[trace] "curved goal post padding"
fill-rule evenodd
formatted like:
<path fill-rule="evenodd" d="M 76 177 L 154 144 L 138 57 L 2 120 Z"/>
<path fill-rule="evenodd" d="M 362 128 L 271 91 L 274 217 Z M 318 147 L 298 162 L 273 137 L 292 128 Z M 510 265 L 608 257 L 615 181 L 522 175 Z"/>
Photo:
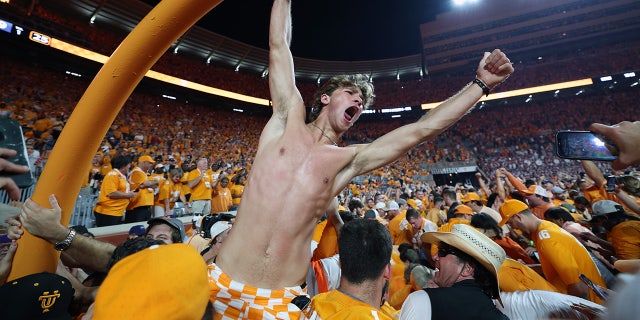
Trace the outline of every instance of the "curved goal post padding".
<path fill-rule="evenodd" d="M 44 207 L 50 207 L 48 198 L 50 194 L 55 194 L 62 209 L 61 223 L 68 226 L 77 196 L 91 166 L 91 162 L 105 135 L 126 101 L 147 72 L 168 49 L 171 45 L 203 16 L 223 0 L 164 0 L 154 7 L 123 41 L 100 70 L 76 106 L 54 147 L 32 196 L 33 201 Z M 59 255 L 47 241 L 25 232 L 19 243 L 9 280 L 44 271 L 55 272 Z"/>

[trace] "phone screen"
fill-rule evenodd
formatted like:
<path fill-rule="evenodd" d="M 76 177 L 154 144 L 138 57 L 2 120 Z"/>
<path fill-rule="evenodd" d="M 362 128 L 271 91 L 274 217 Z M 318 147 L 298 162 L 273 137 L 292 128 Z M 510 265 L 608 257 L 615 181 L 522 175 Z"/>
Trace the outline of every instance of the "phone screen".
<path fill-rule="evenodd" d="M 0 118 L 0 147 L 10 149 L 17 151 L 17 155 L 5 159 L 16 164 L 27 166 L 29 165 L 26 147 L 24 137 L 21 126 L 15 120 L 4 118 Z M 7 172 L 0 172 L 0 176 L 4 176 L 11 177 L 19 188 L 26 188 L 32 185 L 35 181 L 31 171 L 19 174 L 15 174 Z"/>
<path fill-rule="evenodd" d="M 615 146 L 607 143 L 601 138 L 593 133 L 588 131 L 559 131 L 556 135 L 556 154 L 561 158 L 583 160 L 608 161 L 612 161 L 617 158 Z"/>
<path fill-rule="evenodd" d="M 607 176 L 606 188 L 606 192 L 614 192 L 616 187 L 617 182 L 617 178 L 615 176 L 611 175 L 609 176 Z"/>

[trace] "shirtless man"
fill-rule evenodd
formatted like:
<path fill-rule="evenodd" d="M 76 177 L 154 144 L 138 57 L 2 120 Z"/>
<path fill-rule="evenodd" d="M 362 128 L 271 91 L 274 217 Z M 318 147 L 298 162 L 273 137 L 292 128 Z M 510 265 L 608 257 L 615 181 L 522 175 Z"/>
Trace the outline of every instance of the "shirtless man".
<path fill-rule="evenodd" d="M 298 293 L 307 274 L 310 258 L 309 246 L 316 223 L 324 213 L 331 199 L 345 187 L 352 178 L 393 161 L 413 147 L 443 131 L 459 119 L 474 106 L 484 93 L 480 84 L 470 83 L 457 94 L 412 124 L 398 128 L 368 144 L 337 147 L 336 142 L 357 120 L 364 109 L 373 101 L 373 86 L 350 76 L 335 87 L 326 90 L 326 84 L 315 97 L 314 110 L 320 112 L 313 122 L 305 124 L 305 105 L 295 83 L 292 55 L 290 51 L 291 29 L 290 0 L 275 0 L 271 14 L 269 42 L 270 48 L 269 82 L 274 113 L 263 130 L 256 155 L 234 226 L 219 254 L 215 263 L 214 278 L 224 273 L 239 284 L 272 290 L 283 289 Z M 505 80 L 514 70 L 508 58 L 499 49 L 485 54 L 477 70 L 477 77 L 488 90 Z M 287 201 L 273 201 L 269 199 L 287 199 Z M 225 313 L 215 305 L 216 312 Z"/>
<path fill-rule="evenodd" d="M 476 73 L 478 81 L 469 83 L 461 91 L 415 122 L 396 129 L 369 144 L 338 147 L 336 142 L 357 120 L 364 109 L 372 103 L 374 87 L 361 76 L 340 77 L 329 81 L 316 96 L 313 113 L 317 115 L 312 123 L 305 124 L 305 109 L 302 97 L 295 85 L 292 55 L 289 48 L 291 37 L 290 0 L 274 0 L 271 16 L 269 85 L 273 102 L 273 115 L 263 130 L 256 155 L 234 226 L 214 262 L 209 267 L 213 301 L 216 317 L 222 315 L 234 318 L 242 317 L 254 319 L 264 317 L 297 318 L 301 315 L 294 298 L 305 294 L 302 286 L 309 268 L 311 239 L 316 223 L 326 210 L 332 198 L 344 188 L 352 178 L 393 161 L 418 144 L 439 134 L 458 120 L 474 106 L 481 96 L 505 80 L 514 70 L 508 58 L 499 50 L 484 54 Z M 59 221 L 60 210 L 52 196 L 52 209 L 45 209 L 30 201 L 26 202 L 21 215 L 22 223 L 29 231 L 53 243 L 64 240 L 69 230 L 58 223 L 43 223 L 43 221 Z M 113 250 L 113 246 L 76 235 L 67 253 L 86 257 L 89 250 L 93 257 L 89 263 L 98 271 Z M 10 225 L 16 230 L 22 224 L 14 218 Z"/>

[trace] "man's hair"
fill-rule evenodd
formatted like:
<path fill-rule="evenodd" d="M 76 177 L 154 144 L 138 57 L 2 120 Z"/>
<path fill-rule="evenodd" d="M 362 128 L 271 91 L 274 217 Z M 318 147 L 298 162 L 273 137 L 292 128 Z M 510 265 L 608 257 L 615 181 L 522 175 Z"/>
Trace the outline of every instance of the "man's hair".
<path fill-rule="evenodd" d="M 620 210 L 606 214 L 605 216 L 594 217 L 593 219 L 599 219 L 606 218 L 602 223 L 606 230 L 610 230 L 617 225 L 625 221 L 630 220 L 639 221 L 640 219 L 639 217 L 630 214 L 625 211 L 621 208 Z"/>
<path fill-rule="evenodd" d="M 208 166 L 208 159 L 204 157 L 200 157 L 196 162 L 196 166 L 197 165 L 206 161 Z"/>
<path fill-rule="evenodd" d="M 486 206 L 488 207 L 492 207 L 499 195 L 498 193 L 491 193 L 488 198 Z"/>
<path fill-rule="evenodd" d="M 577 196 L 577 197 L 572 200 L 574 200 L 574 204 L 580 204 L 584 205 L 588 207 L 591 207 L 591 204 L 586 197 L 582 196 Z"/>
<path fill-rule="evenodd" d="M 364 206 L 362 202 L 358 199 L 354 198 L 352 198 L 349 202 L 348 206 L 349 210 L 353 212 L 356 209 L 360 209 L 364 208 Z"/>
<path fill-rule="evenodd" d="M 111 164 L 114 169 L 120 169 L 131 163 L 132 161 L 131 157 L 122 155 L 118 155 L 111 159 Z"/>
<path fill-rule="evenodd" d="M 536 185 L 536 182 L 532 179 L 526 179 L 524 183 L 527 188 L 528 188 L 532 185 Z"/>
<path fill-rule="evenodd" d="M 470 223 L 472 226 L 479 229 L 492 230 L 494 231 L 498 239 L 502 239 L 503 231 L 498 225 L 495 219 L 486 214 L 481 212 L 472 216 Z"/>
<path fill-rule="evenodd" d="M 229 181 L 235 184 L 240 184 L 240 179 L 242 178 L 246 178 L 246 175 L 243 173 L 237 173 L 237 174 L 233 176 Z M 246 180 L 245 181 L 246 183 Z"/>
<path fill-rule="evenodd" d="M 575 220 L 571 214 L 565 208 L 555 206 L 557 207 L 552 207 L 545 211 L 544 216 L 546 220 L 556 219 L 561 219 L 566 222 L 567 221 L 575 221 Z"/>
<path fill-rule="evenodd" d="M 344 223 L 345 223 L 354 219 L 359 218 L 359 216 L 357 216 L 353 213 L 351 211 L 343 210 L 339 210 L 338 212 L 340 216 Z"/>
<path fill-rule="evenodd" d="M 413 245 L 409 243 L 405 242 L 403 243 L 401 243 L 398 247 L 398 252 L 401 254 L 409 249 L 413 249 Z"/>
<path fill-rule="evenodd" d="M 373 280 L 378 278 L 390 261 L 392 249 L 392 242 L 391 237 L 387 229 L 382 224 L 375 220 L 363 219 L 355 219 L 344 224 L 341 230 L 338 242 L 340 257 L 339 257 L 342 275 L 347 281 L 356 284 L 360 284 L 367 280 Z"/>
<path fill-rule="evenodd" d="M 373 84 L 369 80 L 367 76 L 360 74 L 356 74 L 354 75 L 345 75 L 335 76 L 326 81 L 323 85 L 315 94 L 313 98 L 312 108 L 310 116 L 310 120 L 312 121 L 316 119 L 324 106 L 321 100 L 323 94 L 331 95 L 336 90 L 339 88 L 358 88 L 362 93 L 362 102 L 365 109 L 369 107 L 373 102 L 375 97 Z"/>
<path fill-rule="evenodd" d="M 130 255 L 138 252 L 151 246 L 156 245 L 163 245 L 166 243 L 164 241 L 158 240 L 142 237 L 138 237 L 133 239 L 128 239 L 124 242 L 116 247 L 106 267 L 107 270 L 110 270 L 117 262 Z"/>
<path fill-rule="evenodd" d="M 451 189 L 446 189 L 442 191 L 442 198 L 447 197 L 452 200 L 455 201 L 457 197 L 456 198 L 456 194 L 455 190 Z"/>
<path fill-rule="evenodd" d="M 420 212 L 417 210 L 413 208 L 409 208 L 408 210 L 407 208 L 405 219 L 408 221 L 413 218 L 417 218 L 420 217 Z"/>
<path fill-rule="evenodd" d="M 183 175 L 184 171 L 180 168 L 174 168 L 169 171 L 169 175 L 172 177 L 179 175 Z"/>
<path fill-rule="evenodd" d="M 512 199 L 518 200 L 526 203 L 526 201 L 524 197 L 519 191 L 515 190 L 511 192 L 510 195 Z"/>

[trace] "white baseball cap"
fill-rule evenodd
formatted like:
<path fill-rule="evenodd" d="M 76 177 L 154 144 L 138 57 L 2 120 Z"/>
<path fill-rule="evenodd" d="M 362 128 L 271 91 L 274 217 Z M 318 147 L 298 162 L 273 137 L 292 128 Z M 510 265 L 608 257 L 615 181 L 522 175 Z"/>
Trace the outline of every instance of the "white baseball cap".
<path fill-rule="evenodd" d="M 212 239 L 213 239 L 225 231 L 231 228 L 233 226 L 227 221 L 219 221 L 212 225 L 210 229 L 210 234 Z"/>

